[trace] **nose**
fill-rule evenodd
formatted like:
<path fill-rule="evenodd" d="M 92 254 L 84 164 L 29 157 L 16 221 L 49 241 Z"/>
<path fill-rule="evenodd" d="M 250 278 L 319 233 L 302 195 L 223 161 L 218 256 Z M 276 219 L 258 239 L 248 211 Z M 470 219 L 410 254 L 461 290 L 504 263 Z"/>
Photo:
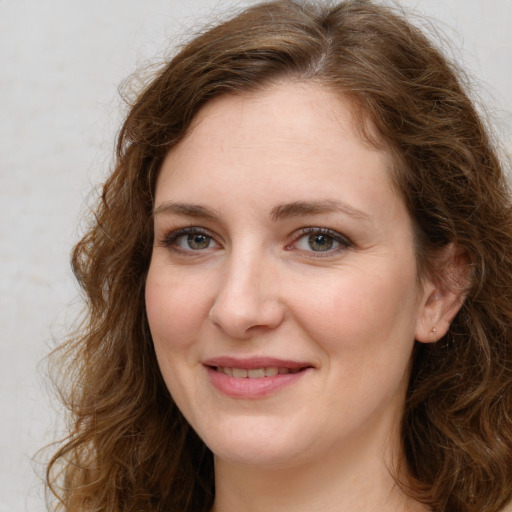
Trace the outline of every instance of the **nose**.
<path fill-rule="evenodd" d="M 255 334 L 274 329 L 280 325 L 284 317 L 284 304 L 279 295 L 279 283 L 278 274 L 264 258 L 259 258 L 254 255 L 237 256 L 233 254 L 223 274 L 220 278 L 219 288 L 209 313 L 209 318 L 212 323 L 230 337 L 238 339 L 248 339 Z"/>

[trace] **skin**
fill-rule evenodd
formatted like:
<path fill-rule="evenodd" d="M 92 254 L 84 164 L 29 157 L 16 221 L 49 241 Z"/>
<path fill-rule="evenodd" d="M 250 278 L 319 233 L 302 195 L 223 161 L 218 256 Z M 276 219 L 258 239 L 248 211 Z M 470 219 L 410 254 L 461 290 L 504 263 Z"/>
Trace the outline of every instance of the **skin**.
<path fill-rule="evenodd" d="M 146 286 L 147 313 L 160 369 L 170 392 L 184 415 L 215 455 L 216 491 L 215 511 L 331 510 L 370 511 L 425 510 L 399 492 L 389 472 L 401 458 L 399 430 L 414 340 L 429 342 L 443 335 L 453 313 L 453 297 L 433 280 L 418 278 L 410 217 L 390 178 L 390 156 L 365 144 L 355 131 L 349 102 L 314 84 L 280 83 L 256 94 L 221 97 L 210 102 L 199 112 L 188 134 L 166 157 L 157 182 L 155 202 L 155 243 Z M 203 362 L 219 356 L 276 358 L 309 363 L 310 369 L 290 385 L 261 398 L 228 397 L 212 385 Z"/>

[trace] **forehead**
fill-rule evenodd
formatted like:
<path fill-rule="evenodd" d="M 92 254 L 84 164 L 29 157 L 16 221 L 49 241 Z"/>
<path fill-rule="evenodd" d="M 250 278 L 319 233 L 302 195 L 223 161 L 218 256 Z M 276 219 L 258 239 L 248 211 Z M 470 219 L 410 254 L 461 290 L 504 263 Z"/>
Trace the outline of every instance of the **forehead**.
<path fill-rule="evenodd" d="M 317 201 L 341 201 L 360 211 L 384 210 L 401 201 L 391 178 L 392 161 L 389 153 L 372 146 L 361 137 L 355 117 L 357 110 L 349 100 L 322 86 L 309 83 L 279 83 L 264 90 L 249 94 L 225 95 L 210 101 L 197 114 L 185 138 L 168 153 L 158 177 L 155 202 L 170 201 L 197 203 L 207 203 L 214 208 L 227 206 L 271 209 L 276 205 L 290 202 Z"/>
<path fill-rule="evenodd" d="M 352 136 L 368 126 L 371 133 L 371 124 L 361 118 L 361 111 L 351 99 L 319 83 L 302 81 L 297 82 L 279 81 L 268 85 L 261 89 L 253 91 L 219 96 L 209 101 L 201 108 L 192 121 L 184 140 L 188 139 L 196 132 L 204 133 L 211 129 L 212 124 L 229 122 L 222 127 L 227 131 L 232 127 L 237 137 L 245 137 L 248 141 L 258 134 L 258 130 L 263 129 L 270 137 L 275 135 L 274 131 L 267 131 L 266 126 L 281 130 L 283 136 L 287 134 L 291 138 L 301 139 L 306 143 L 314 142 L 315 137 L 322 128 L 331 129 L 336 124 L 336 132 L 344 131 L 346 135 Z M 245 122 L 244 131 L 240 132 L 237 128 Z M 367 143 L 362 137 L 360 142 Z"/>
<path fill-rule="evenodd" d="M 330 199 L 351 201 L 356 209 L 363 209 L 366 202 L 379 204 L 391 197 L 397 200 L 390 176 L 391 158 L 387 152 L 375 148 L 363 140 L 354 118 L 357 111 L 349 100 L 320 85 L 308 83 L 278 83 L 264 90 L 248 94 L 226 95 L 210 101 L 197 114 L 185 138 L 170 151 L 165 160 L 158 180 L 156 198 L 158 202 L 163 194 L 180 195 L 179 199 L 196 202 L 200 195 L 203 200 L 214 201 L 213 191 L 221 197 L 227 196 L 264 203 L 281 203 L 285 201 L 323 200 Z"/>

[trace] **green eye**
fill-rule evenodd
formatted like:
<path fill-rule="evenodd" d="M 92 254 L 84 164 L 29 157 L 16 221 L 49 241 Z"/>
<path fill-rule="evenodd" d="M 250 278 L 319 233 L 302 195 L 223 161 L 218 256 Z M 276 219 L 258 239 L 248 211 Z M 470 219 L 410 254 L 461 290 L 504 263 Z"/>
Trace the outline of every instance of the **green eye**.
<path fill-rule="evenodd" d="M 212 238 L 202 233 L 192 233 L 187 235 L 186 240 L 188 247 L 193 250 L 198 250 L 205 249 L 209 247 L 212 240 Z"/>
<path fill-rule="evenodd" d="M 318 227 L 310 227 L 301 229 L 302 235 L 297 237 L 293 244 L 293 248 L 304 253 L 309 253 L 309 257 L 315 255 L 319 256 L 323 255 L 328 256 L 333 255 L 348 248 L 353 246 L 352 242 L 345 236 L 335 231 L 328 228 Z"/>
<path fill-rule="evenodd" d="M 215 240 L 215 239 L 200 228 L 185 228 L 174 231 L 165 236 L 163 243 L 164 246 L 182 253 L 188 253 L 191 255 L 196 252 L 219 248 L 219 244 Z"/>
<path fill-rule="evenodd" d="M 308 240 L 308 244 L 311 249 L 316 252 L 320 252 L 327 251 L 333 248 L 337 243 L 332 236 L 327 235 L 319 233 L 309 235 Z"/>

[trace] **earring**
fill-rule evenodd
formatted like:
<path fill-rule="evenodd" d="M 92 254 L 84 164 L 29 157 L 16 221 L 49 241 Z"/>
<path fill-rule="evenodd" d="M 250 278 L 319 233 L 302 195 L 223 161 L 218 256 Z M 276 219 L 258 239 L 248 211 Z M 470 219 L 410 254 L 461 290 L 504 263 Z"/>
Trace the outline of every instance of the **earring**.
<path fill-rule="evenodd" d="M 432 334 L 436 335 L 437 333 L 436 327 L 433 327 L 431 331 Z"/>

